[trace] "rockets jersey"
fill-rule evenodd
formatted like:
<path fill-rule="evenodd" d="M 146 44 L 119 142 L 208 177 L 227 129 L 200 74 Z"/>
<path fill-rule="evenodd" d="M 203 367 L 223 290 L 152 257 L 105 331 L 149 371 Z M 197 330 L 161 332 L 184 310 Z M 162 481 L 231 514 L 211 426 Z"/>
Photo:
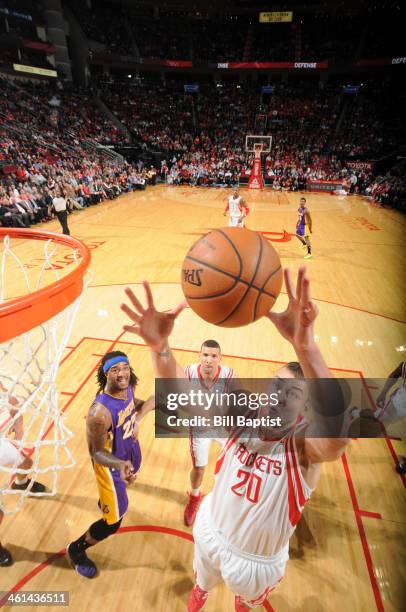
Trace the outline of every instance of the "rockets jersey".
<path fill-rule="evenodd" d="M 94 400 L 103 405 L 110 413 L 112 421 L 112 427 L 109 431 L 105 449 L 112 453 L 117 458 L 123 460 L 129 460 L 133 462 L 135 470 L 139 469 L 141 462 L 141 454 L 139 442 L 132 438 L 133 428 L 137 412 L 141 407 L 143 402 L 135 398 L 132 387 L 127 387 L 127 399 L 125 400 L 113 397 L 105 393 L 98 394 Z"/>
<path fill-rule="evenodd" d="M 212 386 L 208 390 L 205 384 L 202 376 L 201 369 L 202 367 L 200 363 L 196 363 L 186 367 L 185 374 L 189 380 L 196 381 L 196 384 L 201 388 L 213 393 L 227 393 L 230 387 L 231 380 L 236 376 L 235 371 L 231 368 L 220 364 L 216 374 L 212 382 Z M 198 432 L 200 432 L 200 437 L 208 437 L 204 435 L 208 431 L 207 428 L 194 427 L 191 430 L 191 436 L 199 436 Z M 223 428 L 219 427 L 216 428 L 219 439 L 220 437 L 224 443 L 228 435 Z M 222 408 L 218 407 L 218 413 L 220 414 Z M 216 430 L 214 427 L 212 431 Z"/>
<path fill-rule="evenodd" d="M 209 390 L 213 392 L 217 391 L 222 392 L 226 392 L 229 387 L 231 379 L 236 377 L 235 372 L 232 368 L 220 364 L 213 380 L 211 388 Z M 185 375 L 190 380 L 194 379 L 199 380 L 200 385 L 206 389 L 201 370 L 203 366 L 199 363 L 188 365 L 185 369 Z"/>
<path fill-rule="evenodd" d="M 228 200 L 228 208 L 230 216 L 231 217 L 239 217 L 242 215 L 242 211 L 240 206 L 241 200 L 241 195 L 236 198 L 232 196 L 230 196 Z"/>
<path fill-rule="evenodd" d="M 271 441 L 263 441 L 257 438 L 250 438 L 237 435 L 228 439 L 217 461 L 215 472 L 216 479 L 214 488 L 210 496 L 210 511 L 212 520 L 215 526 L 232 546 L 247 553 L 269 557 L 277 554 L 287 545 L 301 516 L 304 505 L 310 497 L 312 490 L 305 481 L 298 463 L 294 432 L 282 439 Z"/>
<path fill-rule="evenodd" d="M 6 408 L 0 407 L 0 434 L 5 435 L 6 435 L 7 426 L 8 426 L 11 421 L 13 417 L 11 416 L 10 411 Z"/>

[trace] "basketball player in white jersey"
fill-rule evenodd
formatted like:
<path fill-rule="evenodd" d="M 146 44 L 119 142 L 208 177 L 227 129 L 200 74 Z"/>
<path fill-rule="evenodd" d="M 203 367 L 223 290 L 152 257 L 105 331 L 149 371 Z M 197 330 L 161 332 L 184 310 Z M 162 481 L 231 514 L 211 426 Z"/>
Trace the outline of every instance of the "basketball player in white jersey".
<path fill-rule="evenodd" d="M 335 414 L 335 401 L 339 394 L 339 387 L 332 376 L 314 339 L 313 325 L 319 311 L 311 299 L 309 281 L 302 266 L 299 270 L 295 289 L 288 269 L 284 271 L 286 289 L 289 301 L 286 311 L 279 313 L 269 312 L 267 316 L 283 338 L 289 342 L 296 353 L 304 375 L 312 389 L 312 399 L 318 397 L 318 419 L 307 425 L 296 424 L 307 395 L 307 383 L 294 378 L 282 380 L 279 408 L 284 420 L 291 427 L 285 431 L 260 431 L 254 438 L 247 429 L 239 431 L 227 441 L 217 463 L 215 488 L 203 501 L 198 512 L 194 528 L 195 551 L 194 566 L 196 582 L 188 600 L 188 612 L 197 612 L 204 608 L 210 590 L 222 579 L 235 595 L 235 611 L 241 612 L 260 605 L 283 577 L 289 554 L 289 541 L 300 518 L 304 506 L 317 484 L 322 462 L 339 459 L 351 439 L 327 437 L 332 431 L 324 426 L 320 431 L 320 423 L 328 423 Z M 168 313 L 156 312 L 149 285 L 144 283 L 148 305 L 145 310 L 130 289 L 125 290 L 135 309 L 122 304 L 122 308 L 136 326 L 125 326 L 124 330 L 138 334 L 150 348 L 156 375 L 162 377 L 184 376 L 169 348 L 168 339 L 174 325 L 174 321 L 185 305 L 181 304 Z M 306 426 L 306 435 L 296 436 Z"/>
<path fill-rule="evenodd" d="M 14 434 L 15 440 L 21 440 L 23 436 L 23 425 L 22 416 L 19 416 L 14 422 L 12 428 L 7 427 L 17 413 L 18 399 L 14 396 L 8 393 L 7 389 L 0 381 L 0 466 L 28 470 L 32 467 L 32 461 L 30 457 L 24 454 L 24 451 L 16 444 L 11 440 L 4 436 L 7 434 Z M 0 542 L 0 567 L 8 566 L 13 563 L 12 555 L 9 550 L 3 547 Z M 22 490 L 28 487 L 30 480 L 24 474 L 19 474 L 11 486 L 12 489 Z M 34 482 L 30 490 L 37 493 L 45 491 L 45 486 L 38 482 Z M 4 514 L 0 508 L 0 525 L 2 521 Z"/>
<path fill-rule="evenodd" d="M 214 340 L 207 340 L 202 344 L 199 356 L 199 362 L 186 367 L 185 372 L 186 377 L 190 380 L 195 380 L 199 387 L 212 391 L 226 392 L 229 386 L 229 382 L 235 375 L 234 370 L 221 364 L 221 349 L 219 344 Z M 184 519 L 185 525 L 190 526 L 194 523 L 197 511 L 202 500 L 200 489 L 203 480 L 204 474 L 209 458 L 209 452 L 212 438 L 199 436 L 195 428 L 190 428 L 190 450 L 192 461 L 192 469 L 190 473 L 191 490 L 189 494 L 189 499 L 184 512 Z"/>
<path fill-rule="evenodd" d="M 249 214 L 249 209 L 246 203 L 243 199 L 239 194 L 238 188 L 234 188 L 232 196 L 228 197 L 228 203 L 226 208 L 223 214 L 225 217 L 228 211 L 229 213 L 229 227 L 245 227 L 245 217 Z"/>
<path fill-rule="evenodd" d="M 394 423 L 406 417 L 406 361 L 399 364 L 388 377 L 381 392 L 379 394 L 376 400 L 376 404 L 378 408 L 376 412 L 377 417 L 387 424 Z"/>

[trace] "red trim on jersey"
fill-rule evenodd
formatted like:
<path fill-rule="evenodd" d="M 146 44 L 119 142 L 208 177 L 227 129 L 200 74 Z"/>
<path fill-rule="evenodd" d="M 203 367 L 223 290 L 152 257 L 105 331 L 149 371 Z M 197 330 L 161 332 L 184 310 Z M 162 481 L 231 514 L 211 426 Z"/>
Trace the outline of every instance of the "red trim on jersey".
<path fill-rule="evenodd" d="M 217 460 L 215 468 L 214 475 L 217 475 L 220 471 L 222 467 L 226 454 L 231 447 L 236 441 L 238 437 L 233 437 L 235 438 L 229 438 L 225 445 L 221 454 Z"/>
<path fill-rule="evenodd" d="M 0 423 L 0 430 L 1 432 L 12 419 L 13 418 L 10 414 L 5 420 Z"/>
<path fill-rule="evenodd" d="M 298 506 L 295 493 L 292 477 L 292 473 L 289 456 L 290 452 L 287 447 L 288 445 L 285 441 L 285 455 L 287 472 L 288 480 L 288 496 L 289 518 L 291 525 L 294 526 L 298 523 L 302 514 Z"/>
<path fill-rule="evenodd" d="M 229 370 L 224 387 L 225 390 L 228 390 L 231 379 L 234 377 L 234 370 L 231 368 L 229 368 Z"/>
<path fill-rule="evenodd" d="M 293 435 L 288 441 L 289 450 L 291 454 L 297 491 L 299 496 L 299 505 L 303 508 L 307 500 L 304 494 L 300 478 L 299 469 L 297 462 L 297 458 L 294 446 L 293 439 Z"/>
<path fill-rule="evenodd" d="M 193 448 L 193 439 L 192 430 L 190 427 L 189 432 L 189 442 L 190 452 L 192 460 L 193 467 L 197 467 L 195 463 L 196 459 Z"/>

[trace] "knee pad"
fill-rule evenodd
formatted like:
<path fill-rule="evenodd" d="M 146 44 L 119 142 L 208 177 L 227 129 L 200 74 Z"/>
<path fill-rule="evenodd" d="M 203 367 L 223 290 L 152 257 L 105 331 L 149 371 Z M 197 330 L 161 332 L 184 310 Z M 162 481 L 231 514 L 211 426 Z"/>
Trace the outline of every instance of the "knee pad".
<path fill-rule="evenodd" d="M 89 532 L 92 538 L 100 541 L 105 539 L 116 532 L 119 528 L 121 524 L 122 519 L 115 523 L 110 525 L 103 519 L 101 519 L 91 525 L 89 529 Z"/>

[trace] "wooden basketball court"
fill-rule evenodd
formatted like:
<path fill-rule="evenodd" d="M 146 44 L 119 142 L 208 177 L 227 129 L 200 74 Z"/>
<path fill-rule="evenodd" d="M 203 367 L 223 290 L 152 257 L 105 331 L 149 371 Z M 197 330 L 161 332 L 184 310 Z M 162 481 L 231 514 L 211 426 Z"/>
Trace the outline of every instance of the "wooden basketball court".
<path fill-rule="evenodd" d="M 142 280 L 151 281 L 157 307 L 168 310 L 182 299 L 179 268 L 187 249 L 201 234 L 227 223 L 222 214 L 230 190 L 156 186 L 69 216 L 70 232 L 92 248 L 91 278 L 59 372 L 60 401 L 69 427 L 75 434 L 71 447 L 78 466 L 61 474 L 58 495 L 53 499 L 28 499 L 17 516 L 6 517 L 1 528 L 1 542 L 11 550 L 15 560 L 13 567 L 1 569 L 1 590 L 69 590 L 71 609 L 101 610 L 182 611 L 193 583 L 191 530 L 182 525 L 190 465 L 188 440 L 154 440 L 154 415 L 148 415 L 140 430 L 143 464 L 135 485 L 129 491 L 130 506 L 121 531 L 89 552 L 99 569 L 99 575 L 90 582 L 74 573 L 63 553 L 66 545 L 99 518 L 97 490 L 86 445 L 84 417 L 96 391 L 95 371 L 102 355 L 112 348 L 126 351 L 140 380 L 137 396 L 145 397 L 153 392 L 154 383 L 148 349 L 134 336 L 121 332 L 125 318 L 119 307 L 127 285 L 143 300 Z M 397 455 L 406 453 L 405 442 L 398 440 L 354 440 L 342 460 L 324 465 L 321 479 L 292 540 L 286 576 L 264 608 L 274 612 L 399 611 L 404 600 L 406 535 L 405 480 L 394 471 Z M 306 263 L 320 314 L 315 332 L 328 364 L 338 376 L 385 378 L 406 356 L 405 295 L 401 272 L 405 269 L 404 240 L 406 219 L 398 213 L 377 208 L 361 198 L 308 193 L 306 201 L 313 217 L 313 258 Z M 291 347 L 278 336 L 267 319 L 245 328 L 230 330 L 209 326 L 188 309 L 180 317 L 170 341 L 181 364 L 194 362 L 203 339 L 214 338 L 221 344 L 224 363 L 235 368 L 240 376 L 269 377 L 281 363 L 294 359 Z M 303 253 L 294 235 L 300 194 L 242 191 L 251 209 L 246 226 L 265 233 L 279 252 L 284 267 L 289 266 L 294 273 L 303 262 Z M 206 609 L 210 612 L 233 610 L 233 596 L 221 584 L 210 595 Z M 212 488 L 212 470 L 207 470 L 202 491 Z M 275 309 L 283 310 L 287 298 L 283 290 Z M 43 229 L 61 231 L 56 220 Z M 212 445 L 211 468 L 216 454 Z"/>

